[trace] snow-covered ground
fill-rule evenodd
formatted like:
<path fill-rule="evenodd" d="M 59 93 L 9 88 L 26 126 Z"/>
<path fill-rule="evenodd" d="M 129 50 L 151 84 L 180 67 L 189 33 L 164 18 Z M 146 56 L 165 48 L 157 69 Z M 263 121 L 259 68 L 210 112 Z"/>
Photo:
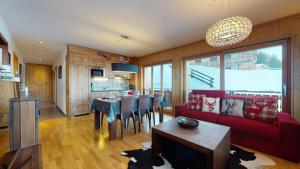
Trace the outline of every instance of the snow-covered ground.
<path fill-rule="evenodd" d="M 260 91 L 264 91 L 281 92 L 282 80 L 282 70 L 225 70 L 225 90 L 237 90 Z M 214 78 L 214 87 L 212 88 L 208 85 L 194 78 L 188 77 L 189 90 L 196 89 L 220 89 L 220 69 L 218 68 L 202 66 L 197 66 L 193 65 L 189 67 Z M 166 67 L 163 69 L 170 69 L 164 72 L 164 89 L 172 89 L 172 67 Z M 154 79 L 154 86 L 159 88 L 160 84 L 160 80 Z"/>
<path fill-rule="evenodd" d="M 225 90 L 237 90 L 260 91 L 266 91 L 281 92 L 282 80 L 282 70 L 225 70 Z M 214 88 L 211 88 L 206 84 L 194 78 L 188 77 L 189 85 L 189 89 L 220 89 L 220 69 L 218 68 L 202 66 L 193 66 L 189 66 L 189 67 L 214 78 L 215 83 L 214 84 Z"/>

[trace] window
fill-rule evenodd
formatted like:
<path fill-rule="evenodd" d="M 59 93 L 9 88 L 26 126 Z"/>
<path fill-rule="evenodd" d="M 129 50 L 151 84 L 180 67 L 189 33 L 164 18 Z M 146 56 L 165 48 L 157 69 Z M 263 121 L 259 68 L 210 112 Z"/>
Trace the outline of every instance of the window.
<path fill-rule="evenodd" d="M 167 105 L 167 107 L 171 109 L 172 105 L 172 64 L 164 64 L 163 67 L 163 93 L 165 97 Z"/>
<path fill-rule="evenodd" d="M 230 95 L 268 96 L 277 97 L 279 110 L 290 112 L 290 86 L 289 59 L 287 48 L 288 44 L 288 40 L 283 40 L 275 42 L 260 45 L 252 46 L 241 49 L 228 50 L 217 55 L 208 57 L 203 57 L 186 61 L 186 88 L 187 94 L 192 90 L 225 90 Z"/>
<path fill-rule="evenodd" d="M 161 76 L 162 78 L 161 73 L 162 73 L 161 69 L 161 65 L 156 65 L 158 66 L 153 66 L 153 90 L 155 94 L 161 94 Z"/>
<path fill-rule="evenodd" d="M 187 77 L 186 84 L 188 91 L 199 89 L 206 90 L 216 90 L 220 89 L 220 56 L 212 56 L 210 57 L 202 58 L 198 59 L 190 60 L 186 62 Z"/>
<path fill-rule="evenodd" d="M 278 98 L 278 102 L 279 110 L 281 110 L 282 87 L 283 81 L 282 77 L 283 73 L 282 68 L 282 62 L 283 46 L 279 45 L 265 48 L 260 48 L 253 50 L 246 51 L 235 53 L 231 53 L 225 54 L 225 90 L 232 95 L 262 95 L 275 96 Z"/>
<path fill-rule="evenodd" d="M 144 87 L 145 93 L 148 93 L 148 91 L 152 94 L 160 94 L 164 95 L 165 100 L 166 104 L 165 109 L 172 109 L 172 64 L 168 63 L 164 64 L 156 65 L 152 66 L 144 67 Z"/>
<path fill-rule="evenodd" d="M 144 70 L 144 88 L 145 90 L 149 90 L 149 92 L 152 88 L 152 82 L 151 84 L 152 80 L 152 67 L 145 67 Z"/>
<path fill-rule="evenodd" d="M 241 52 L 237 53 L 225 54 L 225 91 L 234 91 L 263 92 L 267 92 L 277 94 L 281 93 L 282 79 L 282 46 L 275 46 L 273 47 L 263 48 L 249 51 Z"/>

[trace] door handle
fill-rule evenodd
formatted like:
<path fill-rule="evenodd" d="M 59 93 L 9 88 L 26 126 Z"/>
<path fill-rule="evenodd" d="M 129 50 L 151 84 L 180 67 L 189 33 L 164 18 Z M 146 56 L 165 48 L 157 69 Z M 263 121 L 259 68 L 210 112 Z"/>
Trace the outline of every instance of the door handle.
<path fill-rule="evenodd" d="M 283 85 L 283 96 L 287 96 L 287 88 L 285 82 Z"/>

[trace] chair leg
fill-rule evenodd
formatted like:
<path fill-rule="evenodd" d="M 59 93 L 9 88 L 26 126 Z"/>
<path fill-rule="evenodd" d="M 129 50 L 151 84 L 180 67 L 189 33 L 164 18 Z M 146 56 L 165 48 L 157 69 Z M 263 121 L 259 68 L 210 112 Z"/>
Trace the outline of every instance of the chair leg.
<path fill-rule="evenodd" d="M 148 113 L 147 114 L 149 126 L 149 131 L 151 128 L 151 118 L 148 116 L 151 116 L 150 112 Z"/>
<path fill-rule="evenodd" d="M 159 119 L 160 123 L 164 122 L 163 121 L 163 112 L 160 108 L 159 112 L 159 116 L 160 114 Z"/>
<path fill-rule="evenodd" d="M 138 118 L 139 130 L 139 134 L 141 131 L 141 127 L 142 119 L 143 117 L 139 114 Z"/>
<path fill-rule="evenodd" d="M 151 112 L 153 113 L 153 123 L 155 127 L 155 111 Z"/>
<path fill-rule="evenodd" d="M 135 120 L 136 122 L 134 115 L 132 118 L 134 128 L 134 132 L 136 135 L 136 127 Z"/>
<path fill-rule="evenodd" d="M 125 123 L 126 127 L 125 127 L 128 132 L 129 124 L 129 119 L 125 119 Z"/>
<path fill-rule="evenodd" d="M 103 126 L 103 122 L 104 114 L 103 112 L 100 113 L 101 117 L 101 128 Z"/>
<path fill-rule="evenodd" d="M 123 129 L 124 125 L 123 117 L 122 116 L 120 122 L 121 120 L 121 139 L 123 139 L 123 133 L 124 127 Z"/>

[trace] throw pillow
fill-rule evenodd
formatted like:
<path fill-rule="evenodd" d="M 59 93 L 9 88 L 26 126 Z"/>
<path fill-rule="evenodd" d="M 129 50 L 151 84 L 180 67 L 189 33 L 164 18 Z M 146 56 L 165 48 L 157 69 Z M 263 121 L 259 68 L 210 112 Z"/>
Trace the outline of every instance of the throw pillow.
<path fill-rule="evenodd" d="M 277 102 L 276 100 L 260 99 L 247 99 L 246 102 L 246 106 L 244 114 L 244 116 L 248 118 L 255 119 L 267 122 L 274 123 L 272 124 L 276 123 L 277 117 Z"/>
<path fill-rule="evenodd" d="M 200 111 L 202 106 L 202 98 L 206 96 L 204 95 L 198 94 L 194 94 L 190 93 L 189 96 L 188 100 L 189 98 L 189 100 L 187 109 L 190 110 L 195 110 Z"/>
<path fill-rule="evenodd" d="M 225 98 L 227 99 L 222 99 L 221 114 L 226 115 L 230 115 L 235 116 L 244 117 L 244 105 L 245 101 L 241 99 Z"/>
<path fill-rule="evenodd" d="M 203 98 L 202 111 L 207 112 L 220 113 L 220 98 L 204 97 Z"/>
<path fill-rule="evenodd" d="M 205 95 L 199 94 L 195 94 L 189 93 L 189 94 L 188 98 L 189 102 L 195 102 L 202 101 L 202 97 L 205 97 Z"/>

